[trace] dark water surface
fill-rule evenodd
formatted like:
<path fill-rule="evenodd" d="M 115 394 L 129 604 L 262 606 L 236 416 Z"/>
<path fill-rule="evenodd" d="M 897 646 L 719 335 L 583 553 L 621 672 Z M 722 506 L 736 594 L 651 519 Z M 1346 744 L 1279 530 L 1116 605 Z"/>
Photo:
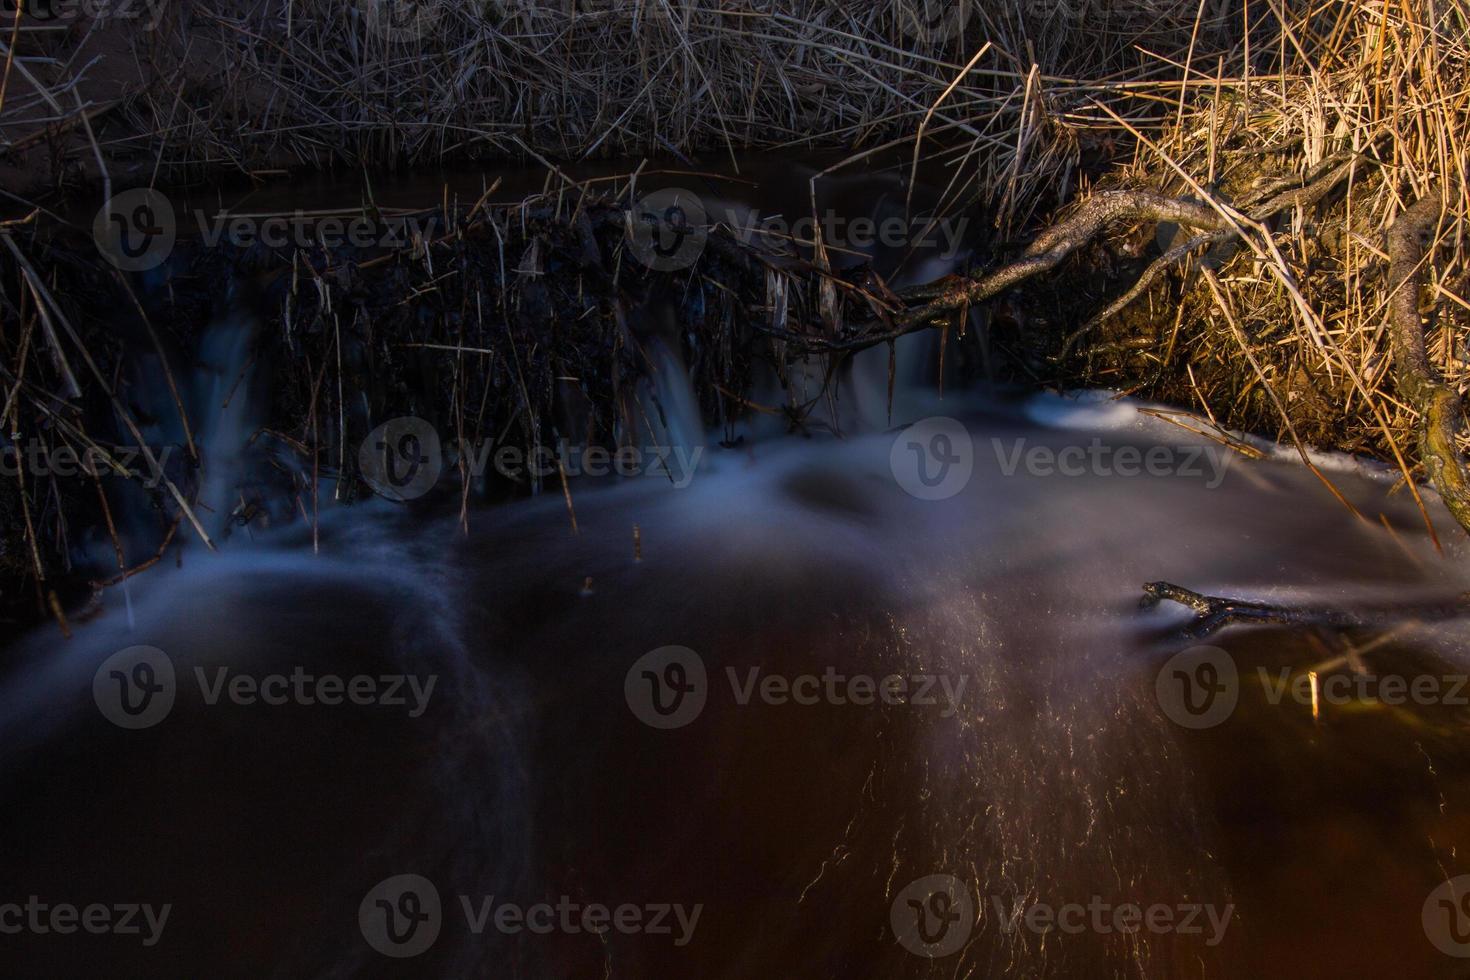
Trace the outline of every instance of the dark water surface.
<path fill-rule="evenodd" d="M 13 647 L 1 694 L 5 893 L 57 902 L 171 904 L 161 937 L 16 934 L 0 940 L 11 975 L 144 975 L 315 976 L 1075 976 L 1458 975 L 1426 937 L 1420 911 L 1431 890 L 1461 868 L 1469 808 L 1463 708 L 1328 705 L 1315 723 L 1306 704 L 1271 704 L 1253 668 L 1307 667 L 1371 636 L 1237 628 L 1216 639 L 1240 666 L 1240 705 L 1222 725 L 1196 732 L 1170 722 L 1154 693 L 1157 669 L 1187 643 L 1158 639 L 1179 615 L 1135 608 L 1140 582 L 1163 577 L 1208 590 L 1281 597 L 1441 596 L 1464 586 L 1462 544 L 1437 557 L 1405 502 L 1358 476 L 1335 477 L 1366 513 L 1385 512 L 1394 530 L 1353 520 L 1296 465 L 1240 462 L 1213 491 L 1197 479 L 1005 476 L 985 443 L 992 437 L 1061 449 L 1080 435 L 1001 410 L 965 416 L 978 448 L 972 481 L 949 501 L 915 500 L 892 477 L 889 434 L 823 442 L 773 442 L 722 454 L 684 491 L 652 478 L 576 493 L 577 534 L 558 496 L 473 513 L 470 531 L 385 504 L 329 513 L 317 557 L 303 528 L 277 532 L 136 580 L 131 630 L 121 601 L 69 643 L 47 630 Z M 421 717 L 406 706 L 209 704 L 193 671 L 412 676 L 437 679 Z M 956 705 L 741 704 L 725 670 L 783 674 L 934 675 L 965 684 Z M 458 896 L 523 905 L 569 903 L 701 909 L 688 936 L 634 933 L 472 931 Z M 1015 905 L 1089 903 L 1229 907 L 1224 934 L 1033 932 L 1006 919 Z M 127 732 L 103 718 L 91 691 L 105 658 L 134 643 L 165 650 L 179 674 L 174 708 L 156 727 Z M 358 906 L 379 881 L 404 873 L 427 877 L 442 900 L 442 927 L 433 945 L 413 960 L 385 958 L 364 939 Z M 899 941 L 889 909 L 911 881 L 950 874 L 971 888 L 974 918 L 961 951 L 931 962 Z M 668 644 L 694 649 L 707 669 L 706 705 L 687 726 L 662 731 L 643 723 L 624 692 L 634 662 Z M 1441 677 L 1463 671 L 1463 628 L 1410 626 L 1364 655 L 1376 671 Z M 1138 420 L 1096 437 L 1144 445 Z"/>
<path fill-rule="evenodd" d="M 576 529 L 559 489 L 505 506 L 472 505 L 463 529 L 455 500 L 333 506 L 325 485 L 319 551 L 305 522 L 236 531 L 217 555 L 196 546 L 103 596 L 103 611 L 66 641 L 52 627 L 9 640 L 0 669 L 0 967 L 4 976 L 702 978 L 1469 976 L 1470 804 L 1465 625 L 1406 622 L 1359 630 L 1232 628 L 1212 638 L 1211 667 L 1178 671 L 1180 608 L 1139 609 L 1142 583 L 1163 579 L 1209 593 L 1316 606 L 1446 599 L 1470 587 L 1470 548 L 1436 502 L 1441 555 L 1409 498 L 1376 472 L 1325 459 L 1330 478 L 1368 519 L 1354 518 L 1303 466 L 1278 458 L 1251 461 L 1120 401 L 937 397 L 915 379 L 933 353 L 918 336 L 899 346 L 900 381 L 890 418 L 886 350 L 860 356 L 829 420 L 844 438 L 742 424 L 726 449 L 704 432 L 677 354 L 660 347 L 658 440 L 701 458 L 692 479 L 572 480 Z M 259 425 L 260 366 L 248 368 L 252 320 L 233 312 L 206 336 L 185 395 L 210 462 L 200 499 L 219 526 L 250 475 L 238 450 Z M 1390 677 L 1428 681 L 1432 694 L 1400 705 L 1325 690 Z M 833 189 L 831 207 L 891 212 L 903 199 L 892 183 L 854 183 Z M 766 160 L 764 173 L 787 193 L 760 206 L 792 214 L 813 171 Z M 965 255 L 918 255 L 909 278 L 935 278 Z M 1317 708 L 1272 686 L 1304 682 L 1313 670 L 1324 695 Z M 1207 714 L 1235 699 L 1207 728 L 1169 691 L 1174 684 Z M 1163 467 L 1151 475 L 1115 465 L 1153 453 Z M 101 931 L 58 933 L 91 914 Z M 944 484 L 956 460 L 970 477 Z"/>

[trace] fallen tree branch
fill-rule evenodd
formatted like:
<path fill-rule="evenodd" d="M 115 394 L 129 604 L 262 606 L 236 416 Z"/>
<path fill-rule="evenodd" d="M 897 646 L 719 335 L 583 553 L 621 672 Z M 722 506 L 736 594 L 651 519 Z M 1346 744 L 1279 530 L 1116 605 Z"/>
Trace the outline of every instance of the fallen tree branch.
<path fill-rule="evenodd" d="M 1328 606 L 1292 607 L 1203 594 L 1167 582 L 1159 581 L 1144 584 L 1141 608 L 1151 608 L 1166 600 L 1183 605 L 1195 612 L 1197 616 L 1179 633 L 1185 639 L 1200 639 L 1232 624 L 1320 626 L 1339 628 L 1373 627 L 1410 620 L 1441 621 L 1470 615 L 1470 592 L 1443 601 L 1374 605 L 1355 605 L 1351 608 Z"/>
<path fill-rule="evenodd" d="M 1401 394 L 1419 414 L 1418 438 L 1421 461 L 1449 511 L 1466 531 L 1470 531 L 1470 483 L 1455 441 L 1464 417 L 1458 392 L 1444 383 L 1428 358 L 1418 303 L 1427 253 L 1423 238 L 1438 222 L 1445 205 L 1445 196 L 1437 186 L 1397 218 L 1386 234 L 1390 265 L 1389 276 L 1394 289 L 1389 302 L 1389 328 L 1395 364 L 1395 379 Z"/>
<path fill-rule="evenodd" d="M 1138 298 L 1163 272 L 1185 260 L 1195 249 L 1240 238 L 1242 225 L 1228 218 L 1229 210 L 1213 203 L 1146 190 L 1103 191 L 1086 200 L 1067 218 L 1042 232 L 1016 261 L 976 278 L 955 277 L 936 293 L 933 284 L 905 294 L 904 299 L 924 299 L 923 303 L 890 318 L 889 330 L 831 339 L 807 334 L 780 334 L 781 338 L 801 344 L 813 353 L 862 350 L 933 326 L 954 312 L 986 301 L 1036 275 L 1054 270 L 1068 257 L 1097 238 L 1111 225 L 1141 221 L 1169 222 L 1199 233 L 1157 259 L 1144 273 L 1139 282 L 1067 339 L 1064 352 L 1082 335 Z M 1364 158 L 1357 154 L 1341 154 L 1328 159 L 1332 166 L 1316 168 L 1307 184 L 1275 193 L 1244 217 L 1247 224 L 1258 225 L 1289 208 L 1312 206 L 1332 192 Z"/>

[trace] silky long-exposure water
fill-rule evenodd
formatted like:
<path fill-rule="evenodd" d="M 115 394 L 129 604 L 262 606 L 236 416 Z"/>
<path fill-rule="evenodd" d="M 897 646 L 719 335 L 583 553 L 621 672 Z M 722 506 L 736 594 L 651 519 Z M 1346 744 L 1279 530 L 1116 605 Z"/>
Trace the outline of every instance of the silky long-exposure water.
<path fill-rule="evenodd" d="M 1164 579 L 1201 592 L 1297 606 L 1440 602 L 1467 589 L 1467 548 L 1435 501 L 1444 550 L 1436 549 L 1411 498 L 1380 470 L 1339 457 L 1318 460 L 1357 517 L 1284 449 L 1255 460 L 1167 420 L 1156 408 L 1107 395 L 939 394 L 928 385 L 900 384 L 889 418 L 886 351 L 858 359 L 828 430 L 792 436 L 770 420 L 705 431 L 673 344 L 656 349 L 657 452 L 620 477 L 574 476 L 533 498 L 496 506 L 436 500 L 335 505 L 324 486 L 320 519 L 241 528 L 230 520 L 258 393 L 246 341 L 256 322 L 242 307 L 223 314 L 201 349 L 189 399 L 210 466 L 202 492 L 221 551 L 192 548 L 103 595 L 103 610 L 67 641 L 49 627 L 13 642 L 0 677 L 5 972 L 19 976 L 80 975 L 104 962 L 115 975 L 526 977 L 1186 977 L 1462 975 L 1457 893 L 1435 891 L 1463 871 L 1470 799 L 1463 625 L 1405 619 L 1376 628 L 1228 627 L 1180 669 L 1189 612 L 1174 604 L 1140 608 L 1143 583 Z M 899 363 L 909 381 L 933 349 L 911 338 Z M 579 469 L 611 464 L 583 451 Z"/>

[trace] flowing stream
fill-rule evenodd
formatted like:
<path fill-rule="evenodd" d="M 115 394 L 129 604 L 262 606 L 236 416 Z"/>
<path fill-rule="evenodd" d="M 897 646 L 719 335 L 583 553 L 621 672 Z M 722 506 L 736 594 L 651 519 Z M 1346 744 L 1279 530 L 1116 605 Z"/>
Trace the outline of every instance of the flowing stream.
<path fill-rule="evenodd" d="M 831 432 L 792 437 L 770 419 L 706 432 L 674 345 L 661 348 L 653 389 L 679 467 L 621 479 L 572 479 L 576 529 L 559 485 L 515 504 L 472 506 L 467 534 L 456 506 L 334 505 L 325 486 L 317 547 L 306 521 L 223 533 L 248 472 L 241 449 L 258 424 L 260 384 L 249 357 L 252 316 L 226 299 L 184 391 L 206 463 L 201 490 L 219 553 L 193 546 L 103 597 L 104 611 L 65 641 L 50 627 L 12 642 L 0 680 L 0 815 L 4 900 L 170 906 L 158 935 L 5 935 L 18 975 L 299 976 L 710 977 L 1464 976 L 1426 935 L 1425 901 L 1441 882 L 1464 871 L 1470 809 L 1466 713 L 1447 689 L 1466 669 L 1464 625 L 1410 622 L 1370 632 L 1234 627 L 1211 638 L 1237 669 L 1235 710 L 1212 727 L 1187 728 L 1159 686 L 1190 616 L 1178 606 L 1139 607 L 1142 583 L 1164 579 L 1202 592 L 1298 605 L 1440 600 L 1470 588 L 1470 549 L 1436 501 L 1437 552 L 1411 499 L 1384 471 L 1325 456 L 1323 470 L 1366 519 L 1357 518 L 1284 448 L 1250 460 L 1160 417 L 1151 406 L 1106 396 L 934 391 L 930 340 L 906 340 L 890 421 L 886 351 L 863 355 L 846 382 Z M 1271 685 L 1315 668 L 1320 680 L 1394 674 L 1443 680 L 1442 697 L 1400 706 L 1351 696 L 1308 703 Z M 166 717 L 135 729 L 99 705 L 132 704 L 149 684 L 170 687 Z M 1115 910 L 1167 908 L 1170 926 L 1119 928 Z M 121 653 L 140 646 L 162 653 L 148 674 Z M 400 875 L 430 883 L 406 899 Z"/>

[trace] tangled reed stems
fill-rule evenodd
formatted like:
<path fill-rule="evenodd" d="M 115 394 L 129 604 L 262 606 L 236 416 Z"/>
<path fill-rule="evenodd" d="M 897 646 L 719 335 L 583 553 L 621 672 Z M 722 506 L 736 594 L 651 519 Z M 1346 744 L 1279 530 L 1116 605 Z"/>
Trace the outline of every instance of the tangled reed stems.
<path fill-rule="evenodd" d="M 19 17 L 0 33 L 0 177 L 7 235 L 38 272 L 0 252 L 0 354 L 7 435 L 97 395 L 31 280 L 41 278 L 86 345 L 109 345 L 97 308 L 113 305 L 65 285 L 112 291 L 116 285 L 83 269 L 85 247 L 42 227 L 65 223 L 60 202 L 103 179 L 114 187 L 237 179 L 266 183 L 288 172 L 411 169 L 528 159 L 551 169 L 557 202 L 453 216 L 445 239 L 359 265 L 300 255 L 276 264 L 312 281 L 319 298 L 284 314 L 311 343 L 309 369 L 283 382 L 291 415 L 272 420 L 280 443 L 318 456 L 342 378 L 330 355 L 348 309 L 353 330 L 455 355 L 456 403 L 432 411 L 457 412 L 537 338 L 560 346 L 538 372 L 615 342 L 628 297 L 659 290 L 659 279 L 619 264 L 616 226 L 632 185 L 570 188 L 559 166 L 604 157 L 733 157 L 741 150 L 839 149 L 851 164 L 893 154 L 947 174 L 943 209 L 984 214 L 1000 243 L 988 264 L 965 277 L 890 296 L 816 253 L 781 262 L 725 237 L 674 284 L 713 283 L 685 332 L 706 353 L 692 359 L 707 415 L 721 419 L 753 408 L 742 390 L 751 357 L 837 360 L 911 330 L 974 323 L 1008 359 L 1013 377 L 1039 384 L 1112 386 L 1197 409 L 1219 425 L 1387 459 L 1403 470 L 1410 493 L 1428 477 L 1460 523 L 1470 523 L 1459 399 L 1467 380 L 1466 146 L 1470 144 L 1470 5 L 1463 0 L 1169 0 L 961 3 L 958 27 L 916 32 L 910 2 L 787 0 L 758 2 L 423 0 L 410 22 L 383 22 L 379 0 L 202 0 L 163 8 L 156 27 L 78 22 L 42 31 Z M 32 482 L 0 500 L 17 517 L 3 553 L 12 579 L 38 584 L 66 572 L 55 490 Z M 554 410 L 545 375 L 487 414 L 521 412 L 533 429 Z M 527 255 L 538 274 L 584 247 L 589 219 L 600 257 L 575 261 L 574 289 L 524 275 Z M 603 425 L 613 425 L 617 371 L 585 393 Z M 182 306 L 161 329 L 180 345 L 198 328 L 200 307 Z M 596 312 L 580 334 L 555 326 L 571 296 Z M 478 340 L 467 342 L 464 309 L 474 296 L 496 315 L 475 320 Z M 178 500 L 163 513 L 169 541 L 188 511 Z M 795 425 L 810 406 L 784 406 Z"/>

